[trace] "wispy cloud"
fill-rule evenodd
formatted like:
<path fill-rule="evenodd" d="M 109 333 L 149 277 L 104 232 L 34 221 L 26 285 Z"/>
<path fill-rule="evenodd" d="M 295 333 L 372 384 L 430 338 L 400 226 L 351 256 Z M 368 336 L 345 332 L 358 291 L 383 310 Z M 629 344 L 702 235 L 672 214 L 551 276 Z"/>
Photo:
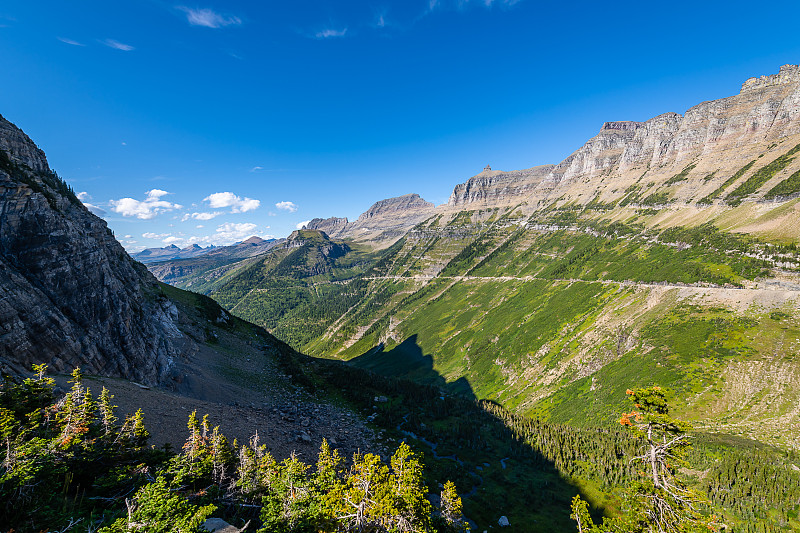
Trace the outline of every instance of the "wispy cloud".
<path fill-rule="evenodd" d="M 123 51 L 131 51 L 135 49 L 133 46 L 117 41 L 113 39 L 107 39 L 99 42 L 111 48 Z"/>
<path fill-rule="evenodd" d="M 519 3 L 524 0 L 428 0 L 428 6 L 423 15 L 429 14 L 437 10 L 464 10 L 471 7 L 480 6 L 490 9 L 494 7 L 509 8 Z"/>
<path fill-rule="evenodd" d="M 284 210 L 293 213 L 298 210 L 298 206 L 294 203 L 290 201 L 283 201 L 275 204 L 276 208 L 280 210 Z"/>
<path fill-rule="evenodd" d="M 58 37 L 57 38 L 58 40 L 66 44 L 76 46 L 82 47 L 86 46 L 86 45 L 77 41 L 68 38 Z"/>
<path fill-rule="evenodd" d="M 301 222 L 296 225 L 296 229 L 300 230 L 305 228 L 310 222 L 312 220 L 307 220 Z"/>
<path fill-rule="evenodd" d="M 146 192 L 146 196 L 145 200 L 141 201 L 131 198 L 124 198 L 117 200 L 112 200 L 109 202 L 112 207 L 112 211 L 120 214 L 125 217 L 133 217 L 146 220 L 154 218 L 159 214 L 177 209 L 182 209 L 181 205 L 162 200 L 163 196 L 170 194 L 166 191 L 158 189 L 153 189 Z"/>
<path fill-rule="evenodd" d="M 242 21 L 239 17 L 233 16 L 223 15 L 207 8 L 198 9 L 194 9 L 184 6 L 177 6 L 177 8 L 185 13 L 188 23 L 195 26 L 201 26 L 215 29 L 235 25 L 241 25 Z"/>
<path fill-rule="evenodd" d="M 329 28 L 318 32 L 314 35 L 318 39 L 323 39 L 343 37 L 347 34 L 348 28 L 338 29 Z"/>

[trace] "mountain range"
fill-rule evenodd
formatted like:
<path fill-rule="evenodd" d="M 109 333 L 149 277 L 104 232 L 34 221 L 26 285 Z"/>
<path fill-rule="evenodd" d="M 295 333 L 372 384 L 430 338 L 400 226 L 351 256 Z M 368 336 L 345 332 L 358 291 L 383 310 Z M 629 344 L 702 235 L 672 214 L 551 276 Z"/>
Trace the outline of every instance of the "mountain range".
<path fill-rule="evenodd" d="M 159 248 L 148 248 L 136 253 L 131 254 L 131 257 L 142 263 L 147 263 L 174 259 L 195 257 L 209 252 L 215 248 L 213 245 L 203 248 L 197 244 L 193 244 L 184 248 L 180 248 L 173 244 L 168 246 Z"/>
<path fill-rule="evenodd" d="M 127 255 L 104 221 L 90 212 L 49 165 L 43 152 L 18 128 L 0 116 L 0 371 L 30 377 L 32 364 L 46 363 L 61 387 L 76 366 L 111 391 L 127 415 L 143 406 L 158 444 L 181 446 L 186 414 L 199 409 L 214 414 L 223 430 L 245 443 L 256 430 L 279 457 L 313 458 L 319 441 L 326 437 L 347 455 L 369 449 L 383 456 L 401 441 L 411 442 L 431 464 L 428 488 L 452 478 L 476 530 L 511 521 L 508 531 L 574 531 L 568 503 L 577 492 L 593 502 L 597 514 L 618 512 L 617 489 L 633 477 L 634 444 L 618 430 L 618 414 L 627 408 L 626 390 L 655 384 L 667 389 L 673 415 L 691 421 L 698 444 L 686 481 L 708 493 L 715 509 L 740 531 L 799 528 L 797 505 L 800 416 L 800 254 L 800 66 L 786 64 L 777 74 L 746 80 L 738 94 L 642 122 L 612 121 L 562 162 L 509 172 L 487 169 L 455 186 L 447 203 L 436 207 L 414 193 L 377 202 L 352 223 L 346 218 L 315 219 L 283 240 L 251 239 L 228 247 L 149 249 L 139 256 L 146 266 Z"/>
<path fill-rule="evenodd" d="M 315 231 L 318 262 L 277 250 L 202 272 L 190 266 L 197 260 L 150 265 L 160 280 L 209 294 L 233 314 L 260 324 L 296 348 L 314 355 L 342 359 L 367 369 L 448 387 L 455 392 L 490 399 L 519 412 L 574 424 L 611 419 L 623 404 L 624 391 L 646 378 L 676 390 L 678 412 L 703 427 L 796 448 L 800 371 L 790 340 L 799 335 L 797 310 L 800 282 L 795 244 L 799 237 L 800 158 L 800 66 L 786 65 L 775 75 L 747 79 L 736 96 L 699 104 L 682 114 L 666 113 L 645 122 L 604 122 L 598 134 L 558 164 L 507 172 L 488 169 L 455 186 L 448 202 L 437 207 L 412 194 L 378 202 L 352 223 L 344 218 L 314 219 L 305 227 Z M 345 252 L 332 258 L 321 251 L 338 245 Z M 190 273 L 166 278 L 179 265 Z"/>

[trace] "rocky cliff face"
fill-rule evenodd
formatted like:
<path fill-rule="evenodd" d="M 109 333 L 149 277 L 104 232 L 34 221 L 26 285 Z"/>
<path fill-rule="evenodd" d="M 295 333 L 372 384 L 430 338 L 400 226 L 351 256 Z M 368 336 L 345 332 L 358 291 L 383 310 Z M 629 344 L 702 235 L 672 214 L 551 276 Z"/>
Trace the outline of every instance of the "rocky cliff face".
<path fill-rule="evenodd" d="M 423 211 L 427 212 L 434 208 L 434 204 L 426 201 L 417 194 L 408 194 L 398 197 L 381 200 L 372 205 L 369 209 L 360 215 L 355 224 L 363 223 L 378 218 L 384 219 L 390 217 L 399 216 L 403 217 L 415 212 Z"/>
<path fill-rule="evenodd" d="M 513 204 L 528 195 L 536 188 L 552 169 L 554 165 L 543 165 L 524 170 L 506 172 L 486 170 L 471 178 L 465 183 L 456 185 L 447 204 L 447 207 L 472 209 L 481 206 L 496 206 Z"/>
<path fill-rule="evenodd" d="M 345 230 L 347 225 L 349 222 L 347 218 L 330 217 L 326 219 L 318 218 L 314 218 L 306 225 L 306 229 L 323 231 L 332 238 L 337 238 Z"/>
<path fill-rule="evenodd" d="M 784 65 L 778 74 L 747 79 L 738 95 L 695 105 L 684 114 L 664 113 L 645 122 L 615 121 L 604 123 L 599 133 L 559 164 L 511 172 L 485 171 L 456 186 L 444 209 L 480 209 L 525 203 L 529 213 L 554 201 L 585 203 L 598 200 L 608 204 L 620 200 L 634 188 L 639 192 L 639 200 L 659 191 L 668 202 L 694 203 L 706 198 L 740 169 L 754 159 L 762 159 L 735 182 L 728 184 L 726 192 L 733 190 L 754 174 L 760 167 L 785 154 L 800 140 L 800 65 Z M 769 181 L 764 183 L 748 197 L 758 200 L 779 181 L 786 178 L 800 167 L 795 157 Z M 678 182 L 669 180 L 691 166 Z"/>
<path fill-rule="evenodd" d="M 322 231 L 331 238 L 340 239 L 348 238 L 364 242 L 369 242 L 380 247 L 390 244 L 400 237 L 407 231 L 420 222 L 434 214 L 436 209 L 434 204 L 426 201 L 417 194 L 408 194 L 398 197 L 386 199 L 376 202 L 355 221 L 351 222 L 346 218 L 331 217 L 327 219 L 315 218 L 306 225 L 306 229 Z"/>
<path fill-rule="evenodd" d="M 180 360 L 183 350 L 189 342 L 176 327 L 177 308 L 163 296 L 154 277 L 127 255 L 103 221 L 88 211 L 61 180 L 51 172 L 43 152 L 18 128 L 0 116 L 0 296 L 0 366 L 11 372 L 29 370 L 32 363 L 45 362 L 55 369 L 66 371 L 80 365 L 86 372 L 128 378 L 151 384 L 168 379 Z"/>
<path fill-rule="evenodd" d="M 719 178 L 704 188 L 696 187 L 694 200 L 698 199 L 732 174 L 729 170 L 738 169 L 756 154 L 765 153 L 772 144 L 800 134 L 800 65 L 784 65 L 778 74 L 749 79 L 743 85 L 739 94 L 718 100 L 704 102 L 693 107 L 684 114 L 665 113 L 643 123 L 631 122 L 606 122 L 599 134 L 555 167 L 543 182 L 537 193 L 544 195 L 556 189 L 562 192 L 571 185 L 587 179 L 592 180 L 602 175 L 624 176 L 625 172 L 648 172 L 656 183 L 660 177 L 674 176 L 674 169 L 694 162 L 699 171 L 719 171 Z"/>

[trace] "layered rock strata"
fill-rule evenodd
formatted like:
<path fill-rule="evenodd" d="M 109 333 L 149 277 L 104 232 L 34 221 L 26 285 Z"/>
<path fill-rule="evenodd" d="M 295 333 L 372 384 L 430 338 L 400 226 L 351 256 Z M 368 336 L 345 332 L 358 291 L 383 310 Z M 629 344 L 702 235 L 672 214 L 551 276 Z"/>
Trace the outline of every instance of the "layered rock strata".
<path fill-rule="evenodd" d="M 0 365 L 5 371 L 18 372 L 29 370 L 33 363 L 48 363 L 53 370 L 66 371 L 79 366 L 89 373 L 123 377 L 150 384 L 166 381 L 175 370 L 188 341 L 176 326 L 178 311 L 161 293 L 156 280 L 144 267 L 130 258 L 102 220 L 88 211 L 67 187 L 50 169 L 44 154 L 21 130 L 0 116 Z"/>

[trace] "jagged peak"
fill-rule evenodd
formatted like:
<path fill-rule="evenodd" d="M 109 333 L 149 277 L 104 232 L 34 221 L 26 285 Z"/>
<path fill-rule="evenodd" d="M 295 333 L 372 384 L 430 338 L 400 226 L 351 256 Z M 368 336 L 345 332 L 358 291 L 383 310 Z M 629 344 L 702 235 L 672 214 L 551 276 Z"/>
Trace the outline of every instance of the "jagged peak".
<path fill-rule="evenodd" d="M 751 77 L 744 82 L 741 88 L 740 94 L 745 92 L 773 86 L 800 82 L 800 65 L 787 64 L 780 67 L 778 74 L 769 75 L 757 77 Z"/>
<path fill-rule="evenodd" d="M 50 170 L 46 157 L 43 151 L 33 142 L 31 138 L 15 125 L 0 115 L 0 149 L 6 152 L 11 160 L 25 165 L 38 172 L 49 172 Z"/>
<path fill-rule="evenodd" d="M 374 217 L 399 210 L 420 209 L 431 209 L 435 207 L 434 204 L 426 201 L 418 193 L 412 193 L 396 197 L 386 199 L 379 201 L 374 204 L 358 218 L 358 221 L 364 221 Z"/>
<path fill-rule="evenodd" d="M 628 121 L 610 121 L 604 123 L 600 131 L 612 130 L 621 131 L 634 131 L 644 126 L 646 124 L 642 122 Z"/>

